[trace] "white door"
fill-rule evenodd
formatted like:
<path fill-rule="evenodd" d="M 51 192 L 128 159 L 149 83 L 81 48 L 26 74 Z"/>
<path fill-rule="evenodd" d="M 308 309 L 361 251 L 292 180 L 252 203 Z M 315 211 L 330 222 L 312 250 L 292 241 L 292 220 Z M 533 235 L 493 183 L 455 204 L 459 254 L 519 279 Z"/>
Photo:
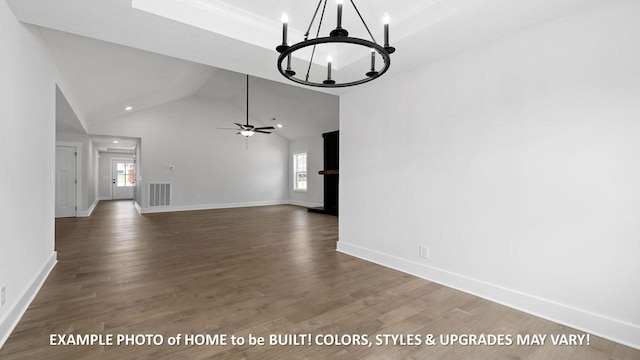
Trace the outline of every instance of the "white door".
<path fill-rule="evenodd" d="M 55 212 L 55 218 L 69 217 L 73 217 L 77 216 L 77 191 L 76 156 L 76 147 L 56 146 L 56 170 L 55 189 L 56 187 L 55 200 L 56 203 Z"/>
<path fill-rule="evenodd" d="M 135 169 L 133 160 L 112 160 L 112 199 L 133 199 L 133 191 L 135 184 Z"/>

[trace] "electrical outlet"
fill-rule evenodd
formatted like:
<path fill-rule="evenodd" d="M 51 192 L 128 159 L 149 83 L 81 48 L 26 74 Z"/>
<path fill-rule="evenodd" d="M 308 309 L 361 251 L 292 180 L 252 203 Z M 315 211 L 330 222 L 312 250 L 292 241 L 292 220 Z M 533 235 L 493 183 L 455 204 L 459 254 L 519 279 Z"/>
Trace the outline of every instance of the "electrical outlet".
<path fill-rule="evenodd" d="M 426 259 L 429 259 L 429 249 L 427 246 L 423 245 L 422 244 L 419 248 L 419 256 Z"/>
<path fill-rule="evenodd" d="M 0 306 L 3 306 L 5 304 L 6 300 L 6 288 L 7 287 L 3 286 L 2 287 L 0 290 Z"/>

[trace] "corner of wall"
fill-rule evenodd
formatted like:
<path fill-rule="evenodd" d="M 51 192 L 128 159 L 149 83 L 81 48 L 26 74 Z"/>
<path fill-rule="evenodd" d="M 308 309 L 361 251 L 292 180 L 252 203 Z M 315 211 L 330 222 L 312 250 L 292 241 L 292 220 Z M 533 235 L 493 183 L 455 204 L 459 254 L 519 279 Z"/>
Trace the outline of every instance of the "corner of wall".
<path fill-rule="evenodd" d="M 90 206 L 88 210 L 80 211 L 78 211 L 78 217 L 90 217 L 92 213 L 97 205 L 99 203 L 100 199 L 96 199 L 91 206 Z"/>

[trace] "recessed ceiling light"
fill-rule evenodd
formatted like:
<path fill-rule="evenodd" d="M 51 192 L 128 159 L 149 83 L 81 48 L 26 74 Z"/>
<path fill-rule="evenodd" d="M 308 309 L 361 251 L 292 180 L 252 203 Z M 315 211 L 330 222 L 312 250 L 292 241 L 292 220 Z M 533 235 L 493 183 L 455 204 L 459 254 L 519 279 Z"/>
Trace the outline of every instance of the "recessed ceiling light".
<path fill-rule="evenodd" d="M 128 111 L 132 110 L 132 106 L 129 106 L 125 107 L 125 110 Z"/>
<path fill-rule="evenodd" d="M 279 128 L 282 128 L 284 126 L 281 124 L 277 124 L 278 129 Z"/>
<path fill-rule="evenodd" d="M 118 144 L 120 142 L 117 140 L 112 140 L 113 145 L 114 144 Z"/>

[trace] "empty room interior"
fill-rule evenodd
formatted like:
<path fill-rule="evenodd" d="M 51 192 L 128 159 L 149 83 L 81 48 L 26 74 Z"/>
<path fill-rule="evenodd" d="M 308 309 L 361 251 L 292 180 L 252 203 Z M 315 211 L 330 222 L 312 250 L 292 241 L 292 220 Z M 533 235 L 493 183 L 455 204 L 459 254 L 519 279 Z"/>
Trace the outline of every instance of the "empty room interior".
<path fill-rule="evenodd" d="M 0 231 L 0 359 L 640 359 L 640 1 L 634 0 L 322 0 L 318 1 L 138 0 L 0 0 L 0 152 L 9 171 L 0 180 L 3 201 Z"/>

